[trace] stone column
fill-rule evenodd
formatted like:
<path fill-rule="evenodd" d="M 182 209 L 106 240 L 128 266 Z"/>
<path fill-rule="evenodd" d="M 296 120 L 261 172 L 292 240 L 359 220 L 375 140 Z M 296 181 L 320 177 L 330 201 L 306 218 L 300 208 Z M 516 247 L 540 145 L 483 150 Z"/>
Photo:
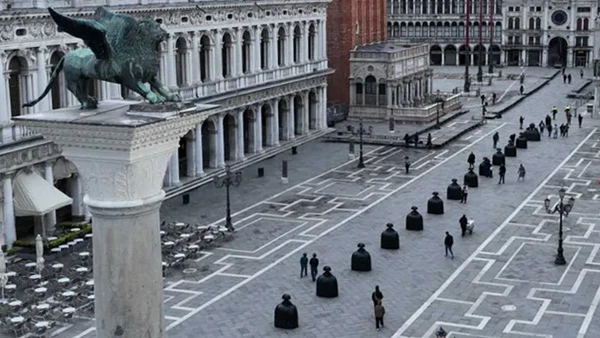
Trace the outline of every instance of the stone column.
<path fill-rule="evenodd" d="M 320 117 L 321 119 L 320 129 L 326 129 L 327 127 L 327 84 L 326 84 L 321 87 L 321 96 L 319 100 L 321 106 L 319 110 L 317 112 L 317 117 Z"/>
<path fill-rule="evenodd" d="M 195 143 L 195 133 L 193 133 L 194 137 L 188 137 L 190 136 L 185 137 L 186 145 L 186 176 L 191 177 L 195 177 L 196 175 L 196 163 L 195 156 L 196 152 L 194 147 Z"/>
<path fill-rule="evenodd" d="M 46 66 L 46 56 L 47 50 L 45 46 L 42 46 L 37 49 L 37 58 L 38 84 L 37 93 L 36 97 L 39 97 L 43 92 L 48 83 L 48 78 Z M 43 112 L 51 110 L 50 97 L 46 96 L 39 104 L 39 110 Z"/>
<path fill-rule="evenodd" d="M 285 52 L 285 65 L 288 66 L 293 65 L 293 42 L 294 44 L 293 35 L 293 27 L 290 22 L 286 24 L 286 29 Z"/>
<path fill-rule="evenodd" d="M 351 81 L 349 88 L 349 101 L 350 105 L 356 105 L 356 83 L 352 82 Z"/>
<path fill-rule="evenodd" d="M 235 66 L 233 74 L 234 78 L 243 75 L 242 59 L 243 37 L 243 32 L 242 28 L 238 28 L 236 32 L 235 50 L 232 55 L 232 62 Z"/>
<path fill-rule="evenodd" d="M 1 239 L 3 244 L 6 244 L 9 249 L 11 248 L 16 238 L 15 219 L 13 199 L 12 178 L 15 172 L 4 173 L 3 180 L 3 235 Z"/>
<path fill-rule="evenodd" d="M 302 125 L 302 133 L 303 135 L 308 134 L 309 130 L 309 117 L 310 103 L 309 99 L 310 95 L 310 92 L 305 92 L 303 96 L 302 97 L 303 104 Z M 321 90 L 317 89 L 317 98 L 320 93 L 320 91 Z M 316 115 L 319 112 L 315 112 Z"/>
<path fill-rule="evenodd" d="M 195 162 L 196 176 L 200 177 L 204 176 L 203 167 L 203 155 L 202 132 L 202 123 L 198 123 L 195 127 L 195 131 L 194 148 L 195 153 L 194 158 Z"/>
<path fill-rule="evenodd" d="M 174 46 L 175 42 L 172 34 L 169 34 L 166 42 L 167 44 L 167 68 L 166 73 L 168 84 L 167 82 L 168 87 L 174 88 L 177 87 L 176 71 L 175 60 L 175 55 Z"/>
<path fill-rule="evenodd" d="M 258 153 L 262 153 L 263 151 L 262 144 L 263 146 L 262 133 L 262 112 L 260 106 L 257 106 L 254 108 L 256 112 L 255 128 L 254 127 L 255 135 L 254 139 L 255 141 L 255 152 Z"/>
<path fill-rule="evenodd" d="M 179 155 L 178 151 L 172 155 L 169 166 L 170 178 L 170 184 L 173 185 L 178 185 L 182 182 L 180 182 L 179 169 Z"/>
<path fill-rule="evenodd" d="M 222 57 L 222 51 L 223 43 L 222 36 L 222 32 L 219 28 L 215 33 L 214 40 L 215 38 L 215 51 L 214 55 L 215 55 L 214 59 L 213 68 L 215 72 L 215 76 L 214 79 L 218 81 L 223 80 Z"/>
<path fill-rule="evenodd" d="M 279 138 L 279 117 L 278 102 L 277 100 L 273 100 L 270 104 L 271 104 L 273 115 L 273 121 L 272 126 L 273 126 L 272 130 L 274 143 L 273 144 L 274 146 L 278 146 L 280 145 Z"/>
<path fill-rule="evenodd" d="M 217 124 L 217 146 L 216 153 L 217 159 L 216 163 L 218 168 L 224 168 L 225 166 L 224 141 L 224 127 L 223 123 L 224 117 L 222 114 L 219 114 Z"/>
<path fill-rule="evenodd" d="M 45 229 L 46 233 L 43 234 L 45 235 L 48 233 L 53 233 L 57 222 L 56 215 L 56 211 L 54 210 L 45 215 L 44 214 Z M 44 179 L 48 182 L 54 187 L 53 164 L 52 160 L 44 163 Z"/>
<path fill-rule="evenodd" d="M 386 88 L 387 108 L 391 108 L 393 104 L 392 95 L 392 91 L 393 86 L 389 84 L 388 85 L 387 83 Z"/>
<path fill-rule="evenodd" d="M 308 54 L 309 47 L 308 49 L 309 43 L 309 28 L 310 26 L 308 22 L 303 22 L 302 25 L 302 44 L 301 51 L 303 51 L 301 62 L 301 63 L 305 63 L 309 62 L 309 52 Z"/>
<path fill-rule="evenodd" d="M 327 52 L 326 31 L 326 25 L 327 23 L 325 19 L 321 19 L 320 30 L 320 35 L 319 33 L 320 41 L 319 60 L 323 60 L 327 59 Z"/>
<path fill-rule="evenodd" d="M 200 32 L 192 32 L 192 52 L 191 59 L 192 63 L 191 67 L 192 71 L 192 79 L 191 84 L 197 84 L 201 82 L 200 56 L 199 43 L 200 45 Z"/>
<path fill-rule="evenodd" d="M 271 33 L 270 31 L 268 46 L 268 69 L 274 69 L 278 68 L 277 57 L 277 40 L 275 36 L 276 33 L 274 29 Z"/>
<path fill-rule="evenodd" d="M 237 153 L 236 158 L 237 156 L 237 159 L 242 161 L 246 160 L 244 152 L 245 147 L 244 144 L 244 111 L 243 109 L 239 111 L 238 110 L 237 117 L 236 140 L 237 144 L 236 149 Z"/>
<path fill-rule="evenodd" d="M 288 119 L 287 118 L 288 126 L 288 140 L 294 140 L 295 138 L 295 105 L 294 101 L 295 96 L 291 95 L 289 99 L 290 104 L 289 102 Z"/>
<path fill-rule="evenodd" d="M 253 37 L 252 44 L 250 50 L 251 55 L 252 53 L 251 60 L 251 72 L 254 73 L 259 72 L 261 69 L 260 48 L 261 42 L 261 38 L 260 34 L 261 30 L 255 26 L 253 28 Z"/>
<path fill-rule="evenodd" d="M 7 80 L 6 76 L 3 71 L 0 74 L 0 121 L 9 121 L 11 116 L 11 111 L 9 103 L 9 92 L 7 84 Z M 7 57 L 6 52 L 0 51 L 0 60 L 2 65 L 7 65 Z M 0 141 L 4 141 L 4 136 L 0 137 Z"/>
<path fill-rule="evenodd" d="M 70 194 L 73 201 L 71 207 L 71 214 L 74 216 L 85 216 L 85 213 L 83 203 L 83 195 L 84 197 L 82 186 L 83 182 L 81 177 L 79 174 L 75 174 L 68 180 L 71 182 L 70 187 Z"/>

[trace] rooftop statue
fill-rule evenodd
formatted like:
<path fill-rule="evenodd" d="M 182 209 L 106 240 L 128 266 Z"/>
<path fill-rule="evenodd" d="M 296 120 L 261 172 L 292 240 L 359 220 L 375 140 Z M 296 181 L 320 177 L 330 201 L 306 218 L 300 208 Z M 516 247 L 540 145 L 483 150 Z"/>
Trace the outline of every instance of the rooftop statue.
<path fill-rule="evenodd" d="M 151 103 L 175 102 L 180 101 L 179 95 L 172 92 L 157 79 L 157 75 L 160 65 L 159 44 L 169 36 L 166 31 L 160 27 L 158 23 L 151 19 L 136 20 L 130 15 L 113 13 L 102 7 L 98 7 L 91 20 L 72 18 L 59 14 L 51 8 L 47 9 L 58 26 L 59 31 L 63 31 L 75 37 L 82 39 L 89 48 L 82 48 L 69 52 L 60 60 L 52 74 L 48 85 L 39 98 L 23 105 L 27 107 L 34 106 L 47 95 L 56 81 L 60 72 L 64 70 L 67 89 L 75 95 L 81 104 L 81 109 L 97 109 L 97 99 L 88 94 L 89 80 L 100 80 L 120 84 L 139 94 Z"/>

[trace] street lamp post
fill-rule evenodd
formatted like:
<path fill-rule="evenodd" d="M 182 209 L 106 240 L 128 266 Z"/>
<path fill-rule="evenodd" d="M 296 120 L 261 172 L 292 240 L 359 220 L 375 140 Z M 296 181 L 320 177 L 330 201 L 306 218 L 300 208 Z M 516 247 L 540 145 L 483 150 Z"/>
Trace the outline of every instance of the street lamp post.
<path fill-rule="evenodd" d="M 361 169 L 365 167 L 363 156 L 363 135 L 370 135 L 372 131 L 370 129 L 372 128 L 369 128 L 369 132 L 366 131 L 363 126 L 363 119 L 364 118 L 360 117 L 359 122 L 359 126 L 358 130 L 354 131 L 351 131 L 353 135 L 357 135 L 358 133 L 359 139 L 359 161 L 357 167 L 357 168 Z"/>
<path fill-rule="evenodd" d="M 228 164 L 225 169 L 225 175 L 221 177 L 215 177 L 214 182 L 216 187 L 219 188 L 226 187 L 226 222 L 225 227 L 230 231 L 235 231 L 231 218 L 230 195 L 230 187 L 232 186 L 236 187 L 240 185 L 242 178 L 242 172 L 232 172 L 230 167 Z"/>
<path fill-rule="evenodd" d="M 479 83 L 483 82 L 483 72 L 482 68 L 483 50 L 482 36 L 483 28 L 482 24 L 483 22 L 483 0 L 479 0 L 479 30 L 478 55 L 478 67 L 477 80 Z"/>
<path fill-rule="evenodd" d="M 465 50 L 465 73 L 464 92 L 470 92 L 469 68 L 470 58 L 470 48 L 469 44 L 470 34 L 470 10 L 471 2 L 470 0 L 466 0 L 466 11 L 465 33 L 466 37 Z"/>
<path fill-rule="evenodd" d="M 559 203 L 552 208 L 550 208 L 550 199 L 549 197 L 544 200 L 544 205 L 547 213 L 552 214 L 559 212 L 559 235 L 557 255 L 555 259 L 555 265 L 565 265 L 566 261 L 563 254 L 563 217 L 567 217 L 574 205 L 575 201 L 574 197 L 570 197 L 566 204 L 564 203 L 564 199 L 566 192 L 564 188 L 559 189 Z"/>

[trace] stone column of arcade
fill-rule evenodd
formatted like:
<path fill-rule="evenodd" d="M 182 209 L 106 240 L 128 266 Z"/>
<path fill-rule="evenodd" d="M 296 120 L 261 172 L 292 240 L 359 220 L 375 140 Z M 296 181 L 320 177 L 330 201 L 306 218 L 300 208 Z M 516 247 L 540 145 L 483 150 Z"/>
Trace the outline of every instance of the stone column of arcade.
<path fill-rule="evenodd" d="M 25 115 L 15 119 L 16 123 L 27 127 L 60 145 L 63 150 L 63 155 L 77 166 L 84 183 L 85 195 L 84 200 L 92 214 L 93 230 L 93 259 L 95 290 L 95 312 L 97 337 L 165 338 L 163 319 L 163 291 L 161 247 L 159 231 L 159 208 L 165 195 L 162 188 L 163 180 L 169 160 L 178 148 L 179 139 L 207 117 L 216 106 L 174 103 L 162 105 L 139 104 L 131 106 L 125 101 L 116 102 L 104 101 L 97 110 L 89 112 L 74 108 L 53 112 Z M 136 113 L 135 106 L 145 106 L 144 113 Z M 161 112 L 147 112 L 147 108 L 161 110 Z"/>

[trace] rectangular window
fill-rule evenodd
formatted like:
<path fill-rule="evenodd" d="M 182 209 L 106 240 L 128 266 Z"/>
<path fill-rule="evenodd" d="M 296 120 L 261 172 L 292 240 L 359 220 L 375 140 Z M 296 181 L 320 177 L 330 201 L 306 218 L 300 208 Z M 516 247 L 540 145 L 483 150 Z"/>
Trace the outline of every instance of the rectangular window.
<path fill-rule="evenodd" d="M 516 6 L 515 9 L 516 12 L 520 12 L 520 6 Z"/>
<path fill-rule="evenodd" d="M 537 6 L 536 9 L 537 12 L 541 12 L 542 11 L 542 7 L 541 6 Z"/>
<path fill-rule="evenodd" d="M 509 12 L 513 12 L 514 10 L 513 6 L 509 6 L 508 9 Z"/>
<path fill-rule="evenodd" d="M 534 6 L 530 6 L 529 9 L 530 12 L 533 12 L 535 8 Z"/>
<path fill-rule="evenodd" d="M 577 12 L 580 13 L 587 13 L 591 12 L 591 7 L 577 7 Z"/>

